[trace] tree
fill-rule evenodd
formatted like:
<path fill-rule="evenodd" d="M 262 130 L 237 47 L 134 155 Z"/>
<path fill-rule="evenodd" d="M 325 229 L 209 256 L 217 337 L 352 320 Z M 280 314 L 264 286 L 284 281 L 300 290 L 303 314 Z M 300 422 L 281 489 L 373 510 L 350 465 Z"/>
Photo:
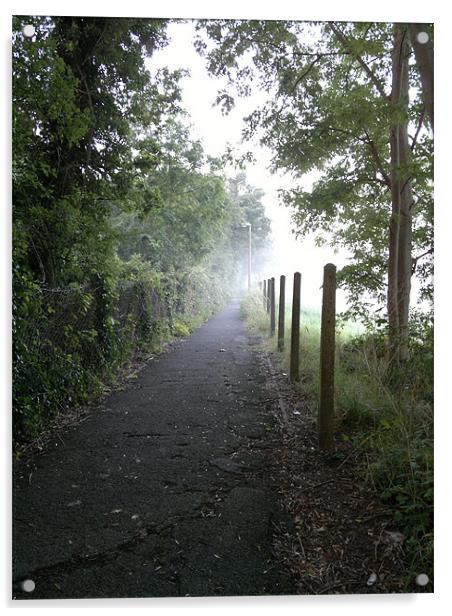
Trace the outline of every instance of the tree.
<path fill-rule="evenodd" d="M 161 75 L 152 78 L 144 66 L 144 50 L 149 53 L 165 44 L 165 22 L 158 20 L 68 17 L 20 17 L 13 20 L 13 212 L 15 229 L 27 244 L 27 257 L 25 265 L 36 279 L 52 286 L 83 278 L 88 270 L 99 268 L 104 261 L 99 247 L 104 243 L 104 254 L 110 250 L 106 223 L 112 202 L 125 201 L 136 177 L 132 151 L 133 128 L 145 124 L 158 124 L 163 113 L 176 105 L 178 97 L 177 76 Z M 36 29 L 35 41 L 27 40 L 22 33 L 22 25 L 32 23 Z M 96 250 L 87 249 L 92 240 Z"/>
<path fill-rule="evenodd" d="M 181 113 L 179 117 L 169 117 L 159 130 L 158 152 L 156 162 L 140 173 L 140 195 L 152 190 L 158 197 L 161 206 L 133 208 L 126 212 L 119 210 L 112 220 L 118 240 L 118 255 L 126 261 L 137 255 L 163 272 L 173 272 L 174 277 L 182 279 L 187 276 L 191 269 L 203 263 L 208 270 L 215 259 L 217 272 L 222 271 L 225 287 L 229 287 L 234 276 L 246 261 L 243 257 L 247 245 L 244 234 L 239 232 L 240 226 L 248 222 L 252 225 L 253 256 L 256 261 L 259 251 L 266 248 L 270 230 L 270 220 L 266 217 L 262 201 L 263 191 L 248 185 L 244 172 L 227 181 L 223 176 L 221 161 L 207 157 L 201 143 L 191 138 L 185 116 Z M 140 136 L 141 141 L 151 142 L 154 138 L 151 132 Z"/>
<path fill-rule="evenodd" d="M 228 193 L 231 204 L 235 211 L 236 224 L 243 228 L 247 223 L 251 224 L 251 269 L 255 276 L 261 270 L 270 247 L 271 235 L 271 221 L 265 214 L 265 210 L 262 200 L 265 192 L 248 184 L 245 172 L 241 172 L 228 180 Z M 248 235 L 244 232 L 240 233 L 236 232 L 232 238 L 234 253 L 244 255 L 248 249 Z M 241 263 L 244 271 L 246 262 L 242 259 Z"/>
<path fill-rule="evenodd" d="M 198 37 L 197 49 L 206 56 L 210 72 L 227 79 L 228 86 L 219 96 L 219 103 L 227 107 L 233 106 L 232 86 L 236 85 L 238 95 L 248 95 L 253 84 L 269 93 L 269 101 L 246 118 L 245 138 L 250 139 L 259 134 L 261 142 L 273 151 L 273 169 L 288 170 L 297 181 L 311 169 L 320 169 L 323 175 L 310 192 L 297 188 L 280 192 L 284 203 L 295 208 L 294 220 L 299 233 L 334 230 L 332 241 L 350 248 L 354 262 L 341 272 L 342 283 L 349 287 L 356 311 L 368 312 L 358 297 L 367 291 L 381 301 L 385 295 L 394 363 L 407 359 L 408 313 L 412 269 L 419 259 L 431 256 L 431 246 L 426 246 L 426 238 L 431 239 L 431 136 L 422 128 L 423 102 L 418 88 L 412 101 L 407 98 L 411 88 L 419 85 L 419 68 L 411 63 L 407 24 L 346 23 L 304 24 L 299 22 L 227 21 L 202 22 L 210 42 Z M 411 243 L 419 253 L 412 259 Z"/>
<path fill-rule="evenodd" d="M 200 142 L 190 138 L 190 128 L 185 124 L 182 116 L 168 118 L 159 128 L 155 162 L 146 170 L 141 168 L 139 193 L 143 195 L 151 194 L 151 200 L 158 199 L 159 206 L 131 208 L 129 212 L 119 214 L 113 222 L 119 238 L 119 255 L 126 260 L 136 253 L 162 271 L 186 271 L 201 261 L 222 239 L 229 220 L 224 182 L 216 169 L 216 162 L 207 158 Z M 140 150 L 147 143 L 157 138 L 153 129 L 140 136 Z"/>
<path fill-rule="evenodd" d="M 128 207 L 133 193 L 136 207 L 144 201 L 136 199 L 139 189 L 139 168 L 134 164 L 140 153 L 131 148 L 140 125 L 158 125 L 163 114 L 177 108 L 178 97 L 177 76 L 166 71 L 151 77 L 145 66 L 145 54 L 165 44 L 165 22 L 156 20 L 21 16 L 13 19 L 12 90 L 13 263 L 13 394 L 14 434 L 20 438 L 38 433 L 42 419 L 84 397 L 93 388 L 106 365 L 110 368 L 121 355 L 113 350 L 120 347 L 113 317 L 113 303 L 118 270 L 110 216 L 114 207 Z M 32 40 L 25 38 L 22 27 L 34 24 L 36 35 Z"/>

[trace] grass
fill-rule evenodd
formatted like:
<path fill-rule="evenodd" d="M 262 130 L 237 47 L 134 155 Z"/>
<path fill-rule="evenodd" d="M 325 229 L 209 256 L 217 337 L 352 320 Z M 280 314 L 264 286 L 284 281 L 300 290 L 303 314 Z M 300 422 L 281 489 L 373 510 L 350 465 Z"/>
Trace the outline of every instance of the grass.
<path fill-rule="evenodd" d="M 321 315 L 320 311 L 302 305 L 300 319 L 300 366 L 301 384 L 297 387 L 302 388 L 304 397 L 311 401 L 317 398 L 319 387 L 319 379 L 320 331 Z M 262 335 L 267 349 L 272 351 L 276 346 L 276 336 L 270 338 L 270 322 L 268 314 L 264 309 L 260 292 L 254 292 L 247 295 L 244 299 L 241 306 L 241 314 L 250 328 Z M 363 334 L 364 328 L 360 323 L 348 321 L 337 328 L 336 337 L 337 346 L 336 359 L 336 366 L 341 365 L 341 351 L 348 342 L 358 335 Z M 290 359 L 290 344 L 291 304 L 286 306 L 285 317 L 285 346 L 281 356 L 282 365 L 285 371 L 289 371 Z M 344 397 L 350 396 L 351 391 L 346 383 L 336 382 L 336 393 L 339 394 L 337 404 Z M 356 402 L 350 399 L 346 404 L 350 401 L 352 405 Z"/>
<path fill-rule="evenodd" d="M 426 573 L 432 579 L 433 561 L 433 356 L 430 330 L 417 325 L 412 337 L 412 357 L 396 387 L 388 385 L 388 370 L 384 340 L 381 334 L 367 332 L 359 323 L 347 322 L 337 328 L 335 367 L 335 412 L 337 437 L 352 441 L 362 460 L 362 477 L 393 510 L 395 523 L 406 537 L 405 544 L 407 567 L 407 580 L 420 573 Z M 302 307 L 300 321 L 300 382 L 294 385 L 313 414 L 317 414 L 319 386 L 320 324 L 320 312 Z M 255 290 L 242 301 L 241 312 L 249 327 L 262 335 L 265 347 L 276 352 L 276 336 L 270 337 L 270 319 L 263 306 L 261 293 Z M 285 348 L 280 357 L 281 368 L 289 373 L 289 360 L 291 307 L 287 306 L 285 318 Z"/>

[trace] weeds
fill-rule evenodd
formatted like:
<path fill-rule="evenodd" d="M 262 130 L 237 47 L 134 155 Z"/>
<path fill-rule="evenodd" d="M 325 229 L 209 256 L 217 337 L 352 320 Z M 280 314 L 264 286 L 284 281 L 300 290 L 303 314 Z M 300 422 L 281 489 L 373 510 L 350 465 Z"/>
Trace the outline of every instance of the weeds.
<path fill-rule="evenodd" d="M 389 381 L 384 335 L 377 331 L 366 331 L 358 323 L 348 322 L 342 323 L 337 332 L 335 381 L 336 403 L 336 433 L 339 437 L 353 442 L 353 446 L 361 455 L 362 476 L 394 513 L 394 522 L 404 535 L 408 577 L 425 572 L 432 578 L 433 560 L 433 365 L 432 330 L 427 320 L 415 314 L 412 323 L 412 357 L 395 385 Z M 318 403 L 319 379 L 320 313 L 302 307 L 300 323 L 300 382 L 295 387 L 311 409 L 316 410 Z M 267 348 L 276 351 L 276 337 L 270 338 L 269 319 L 263 305 L 261 293 L 255 292 L 248 295 L 242 303 L 242 315 L 252 329 L 262 334 Z M 290 323 L 291 307 L 287 306 L 286 311 L 285 351 L 280 355 L 283 369 L 289 372 Z"/>

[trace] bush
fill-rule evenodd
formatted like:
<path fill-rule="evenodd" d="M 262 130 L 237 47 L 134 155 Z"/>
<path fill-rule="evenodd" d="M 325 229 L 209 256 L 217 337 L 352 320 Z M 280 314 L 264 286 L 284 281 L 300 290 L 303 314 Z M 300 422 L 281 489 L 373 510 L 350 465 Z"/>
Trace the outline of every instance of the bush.
<path fill-rule="evenodd" d="M 24 276 L 16 275 L 14 289 L 13 350 L 13 436 L 17 445 L 38 436 L 52 418 L 78 404 L 85 403 L 101 391 L 102 383 L 110 382 L 124 363 L 135 354 L 157 352 L 173 336 L 186 336 L 223 305 L 227 297 L 221 290 L 220 281 L 202 267 L 196 268 L 190 273 L 156 272 L 148 262 L 144 262 L 138 257 L 132 257 L 129 261 L 116 263 L 116 271 L 108 276 L 95 271 L 88 286 L 69 285 L 65 287 L 51 288 L 33 283 Z"/>
<path fill-rule="evenodd" d="M 148 272 L 129 271 L 129 280 L 119 282 L 96 273 L 92 276 L 90 285 L 84 288 L 76 285 L 54 288 L 31 284 L 27 287 L 16 279 L 13 326 L 13 436 L 17 443 L 36 437 L 51 418 L 99 393 L 103 381 L 110 380 L 118 369 L 136 350 L 156 342 L 161 336 L 162 311 L 158 308 L 165 303 L 162 289 L 155 285 L 156 281 Z"/>

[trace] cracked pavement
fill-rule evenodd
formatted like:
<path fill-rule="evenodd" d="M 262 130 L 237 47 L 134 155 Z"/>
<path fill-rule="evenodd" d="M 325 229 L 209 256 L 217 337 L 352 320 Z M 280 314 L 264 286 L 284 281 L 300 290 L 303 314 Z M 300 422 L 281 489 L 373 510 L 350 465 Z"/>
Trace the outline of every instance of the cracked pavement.
<path fill-rule="evenodd" d="M 113 392 L 81 423 L 70 427 L 52 439 L 44 451 L 13 465 L 13 597 L 17 599 L 260 595 L 292 594 L 296 585 L 275 558 L 272 546 L 275 525 L 291 524 L 281 508 L 277 480 L 277 449 L 280 443 L 279 428 L 275 413 L 276 401 L 268 386 L 266 368 L 259 351 L 258 340 L 249 333 L 239 317 L 239 303 L 237 299 L 188 338 L 146 364 L 138 377 L 123 390 Z M 36 590 L 28 593 L 21 589 L 22 580 L 33 579 Z"/>

